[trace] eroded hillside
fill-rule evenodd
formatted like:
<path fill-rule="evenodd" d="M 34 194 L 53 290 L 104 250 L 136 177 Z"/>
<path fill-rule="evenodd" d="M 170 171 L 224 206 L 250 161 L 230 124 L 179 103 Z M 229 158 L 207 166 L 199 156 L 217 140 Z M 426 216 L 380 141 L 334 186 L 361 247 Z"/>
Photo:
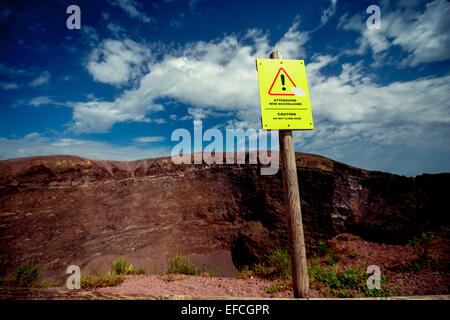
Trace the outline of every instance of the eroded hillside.
<path fill-rule="evenodd" d="M 6 160 L 0 162 L 0 258 L 3 268 L 7 269 L 27 259 L 44 266 L 47 275 L 64 277 L 65 268 L 71 264 L 79 265 L 83 272 L 94 272 L 110 268 L 111 261 L 123 256 L 136 265 L 145 265 L 161 269 L 177 251 L 190 256 L 194 264 L 223 275 L 231 275 L 237 266 L 258 261 L 271 248 L 285 244 L 286 234 L 281 173 L 273 176 L 260 176 L 259 165 L 173 165 L 169 158 L 148 159 L 128 162 L 90 160 L 72 156 L 50 156 Z M 316 155 L 296 153 L 306 240 L 309 250 L 321 239 L 329 239 L 339 233 L 348 232 L 359 235 L 368 240 L 390 243 L 404 243 L 420 231 L 448 225 L 447 215 L 450 210 L 445 191 L 450 179 L 450 173 L 418 176 L 414 178 L 363 170 Z"/>

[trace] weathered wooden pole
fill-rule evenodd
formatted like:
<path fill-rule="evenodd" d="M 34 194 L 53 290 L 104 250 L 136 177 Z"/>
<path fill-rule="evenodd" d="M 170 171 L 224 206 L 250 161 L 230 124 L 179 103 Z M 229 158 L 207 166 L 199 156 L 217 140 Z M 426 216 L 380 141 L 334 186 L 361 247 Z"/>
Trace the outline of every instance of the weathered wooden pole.
<path fill-rule="evenodd" d="M 300 197 L 297 176 L 297 170 L 294 147 L 294 143 L 292 135 L 292 130 L 279 130 L 279 137 L 280 159 L 283 179 L 284 193 L 284 199 L 288 216 L 288 228 L 290 247 L 290 253 L 292 265 L 292 271 L 294 295 L 295 298 L 307 298 L 309 293 L 309 281 L 305 246 L 301 210 Z M 270 55 L 270 59 L 282 59 L 282 54 L 278 51 L 273 51 Z"/>

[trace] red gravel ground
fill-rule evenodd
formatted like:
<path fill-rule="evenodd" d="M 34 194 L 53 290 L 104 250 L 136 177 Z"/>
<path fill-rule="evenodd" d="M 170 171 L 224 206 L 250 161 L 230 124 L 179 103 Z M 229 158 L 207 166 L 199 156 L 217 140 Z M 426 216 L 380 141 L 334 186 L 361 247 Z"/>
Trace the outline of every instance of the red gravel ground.
<path fill-rule="evenodd" d="M 341 259 L 334 267 L 356 267 L 374 265 L 379 266 L 382 274 L 387 278 L 389 287 L 395 289 L 398 295 L 406 296 L 417 295 L 444 295 L 449 294 L 449 275 L 448 268 L 449 244 L 447 239 L 438 239 L 433 246 L 433 253 L 445 262 L 432 268 L 419 271 L 414 271 L 410 266 L 412 261 L 417 258 L 412 247 L 408 245 L 390 245 L 368 242 L 354 236 L 343 234 L 328 242 L 331 250 L 336 250 Z M 244 279 L 202 276 L 170 275 L 161 275 L 127 276 L 122 284 L 116 287 L 99 288 L 95 291 L 111 294 L 138 295 L 179 295 L 204 296 L 260 297 L 288 298 L 293 296 L 291 290 L 270 294 L 266 293 L 266 288 L 278 282 L 254 277 Z M 311 289 L 310 297 L 323 297 L 325 290 L 321 289 Z M 330 256 L 325 255 L 318 258 L 319 263 L 324 265 Z"/>
<path fill-rule="evenodd" d="M 199 276 L 177 275 L 171 277 L 167 275 L 151 275 L 149 276 L 127 276 L 124 282 L 120 286 L 97 289 L 97 291 L 104 293 L 113 293 L 129 295 L 179 295 L 202 296 L 223 296 L 246 297 L 291 297 L 292 293 L 288 291 L 271 294 L 265 292 L 266 288 L 276 282 L 258 278 L 241 279 L 217 277 Z"/>

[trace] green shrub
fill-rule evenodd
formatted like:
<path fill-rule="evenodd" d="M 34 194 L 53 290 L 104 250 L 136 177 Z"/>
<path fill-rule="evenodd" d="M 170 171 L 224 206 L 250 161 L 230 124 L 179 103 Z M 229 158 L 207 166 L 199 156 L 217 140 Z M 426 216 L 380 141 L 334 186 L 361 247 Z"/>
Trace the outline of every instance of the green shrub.
<path fill-rule="evenodd" d="M 351 253 L 347 256 L 350 258 L 352 258 L 352 259 L 357 257 L 357 254 L 355 253 Z"/>
<path fill-rule="evenodd" d="M 330 259 L 326 261 L 326 264 L 331 266 L 332 265 L 336 264 L 336 261 L 332 259 Z"/>
<path fill-rule="evenodd" d="M 319 241 L 318 253 L 321 255 L 325 255 L 327 252 L 328 254 L 329 248 L 327 244 L 326 241 L 322 240 Z"/>
<path fill-rule="evenodd" d="M 129 265 L 127 261 L 125 258 L 120 258 L 120 259 L 113 262 L 113 265 L 114 273 L 118 275 L 122 275 L 131 273 L 133 269 L 133 267 L 130 263 Z"/>
<path fill-rule="evenodd" d="M 341 260 L 341 256 L 338 254 L 336 250 L 332 250 L 329 254 L 330 259 L 334 260 L 336 263 L 340 261 Z"/>
<path fill-rule="evenodd" d="M 337 296 L 341 298 L 351 298 L 355 297 L 355 294 L 350 290 L 346 289 L 342 289 L 337 292 Z"/>
<path fill-rule="evenodd" d="M 269 266 L 273 269 L 272 274 L 273 277 L 287 279 L 291 274 L 291 261 L 288 249 L 284 248 L 285 249 L 276 249 L 271 255 L 268 260 Z"/>
<path fill-rule="evenodd" d="M 33 265 L 30 261 L 26 261 L 20 265 L 13 271 L 6 275 L 0 278 L 0 285 L 20 287 L 24 287 L 45 288 L 59 286 L 60 284 L 52 280 L 42 282 L 38 282 L 38 281 L 42 274 L 42 270 L 39 266 Z"/>
<path fill-rule="evenodd" d="M 290 277 L 291 273 L 291 261 L 289 253 L 287 248 L 276 248 L 270 255 L 268 259 L 266 264 L 262 264 L 254 265 L 253 268 L 254 274 L 257 276 L 270 279 L 286 279 Z"/>
<path fill-rule="evenodd" d="M 120 284 L 124 281 L 124 277 L 125 276 L 116 274 L 110 273 L 105 274 L 93 275 L 88 275 L 81 278 L 81 288 L 86 289 L 91 289 L 105 287 L 116 286 Z"/>
<path fill-rule="evenodd" d="M 289 283 L 281 282 L 276 282 L 276 283 L 266 288 L 266 293 L 270 294 L 274 293 L 279 292 L 290 290 L 292 289 L 292 285 L 287 284 Z"/>
<path fill-rule="evenodd" d="M 147 273 L 147 271 L 145 267 L 144 268 L 140 267 L 137 267 L 133 273 L 137 275 L 143 275 Z"/>
<path fill-rule="evenodd" d="M 353 297 L 359 294 L 366 296 L 388 296 L 393 295 L 393 290 L 387 288 L 387 281 L 385 277 L 381 278 L 382 289 L 368 289 L 366 284 L 369 276 L 366 272 L 363 266 L 356 268 L 349 267 L 345 268 L 338 268 L 316 265 L 310 265 L 308 268 L 311 286 L 317 281 L 328 288 L 325 292 L 326 296 L 349 297 Z"/>
<path fill-rule="evenodd" d="M 439 258 L 434 255 L 431 247 L 433 244 L 435 239 L 433 234 L 431 232 L 425 233 L 425 232 L 420 235 L 415 237 L 409 241 L 409 245 L 411 245 L 414 251 L 417 256 L 417 258 L 411 262 L 411 267 L 418 271 L 424 268 L 429 268 L 434 266 L 439 263 Z"/>
<path fill-rule="evenodd" d="M 315 265 L 315 264 L 319 264 L 319 260 L 317 256 L 315 255 L 312 256 L 308 259 L 310 264 Z"/>
<path fill-rule="evenodd" d="M 216 277 L 216 273 L 213 271 L 211 271 L 207 274 L 211 277 Z"/>
<path fill-rule="evenodd" d="M 195 275 L 196 271 L 195 267 L 191 262 L 189 258 L 182 257 L 181 253 L 177 253 L 174 258 L 173 258 L 169 264 L 168 268 L 167 273 L 176 274 L 180 274 Z"/>
<path fill-rule="evenodd" d="M 4 278 L 3 282 L 7 285 L 23 287 L 30 287 L 36 285 L 37 281 L 40 277 L 42 273 L 42 269 L 28 261 L 26 261 L 19 266 L 11 273 Z"/>
<path fill-rule="evenodd" d="M 256 264 L 252 266 L 245 266 L 240 269 L 236 277 L 239 278 L 249 278 L 252 276 L 256 276 L 269 279 L 288 279 L 291 275 L 291 261 L 289 253 L 287 248 L 277 248 L 272 252 L 268 258 L 266 263 L 262 264 Z"/>

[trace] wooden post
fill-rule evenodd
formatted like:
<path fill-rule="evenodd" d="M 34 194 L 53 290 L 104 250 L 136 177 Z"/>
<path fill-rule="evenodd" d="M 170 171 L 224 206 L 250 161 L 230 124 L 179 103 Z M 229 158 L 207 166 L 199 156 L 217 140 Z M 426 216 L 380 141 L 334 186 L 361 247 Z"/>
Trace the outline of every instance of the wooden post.
<path fill-rule="evenodd" d="M 292 271 L 294 295 L 295 298 L 307 298 L 309 293 L 309 281 L 304 236 L 301 211 L 301 207 L 299 189 L 297 177 L 297 170 L 294 147 L 294 143 L 292 135 L 292 130 L 279 130 L 280 161 L 281 165 L 283 179 L 284 195 L 284 199 L 287 211 L 288 219 L 288 228 L 290 247 L 290 253 L 292 265 Z M 279 51 L 275 51 L 270 54 L 270 59 L 282 59 L 282 55 Z"/>

